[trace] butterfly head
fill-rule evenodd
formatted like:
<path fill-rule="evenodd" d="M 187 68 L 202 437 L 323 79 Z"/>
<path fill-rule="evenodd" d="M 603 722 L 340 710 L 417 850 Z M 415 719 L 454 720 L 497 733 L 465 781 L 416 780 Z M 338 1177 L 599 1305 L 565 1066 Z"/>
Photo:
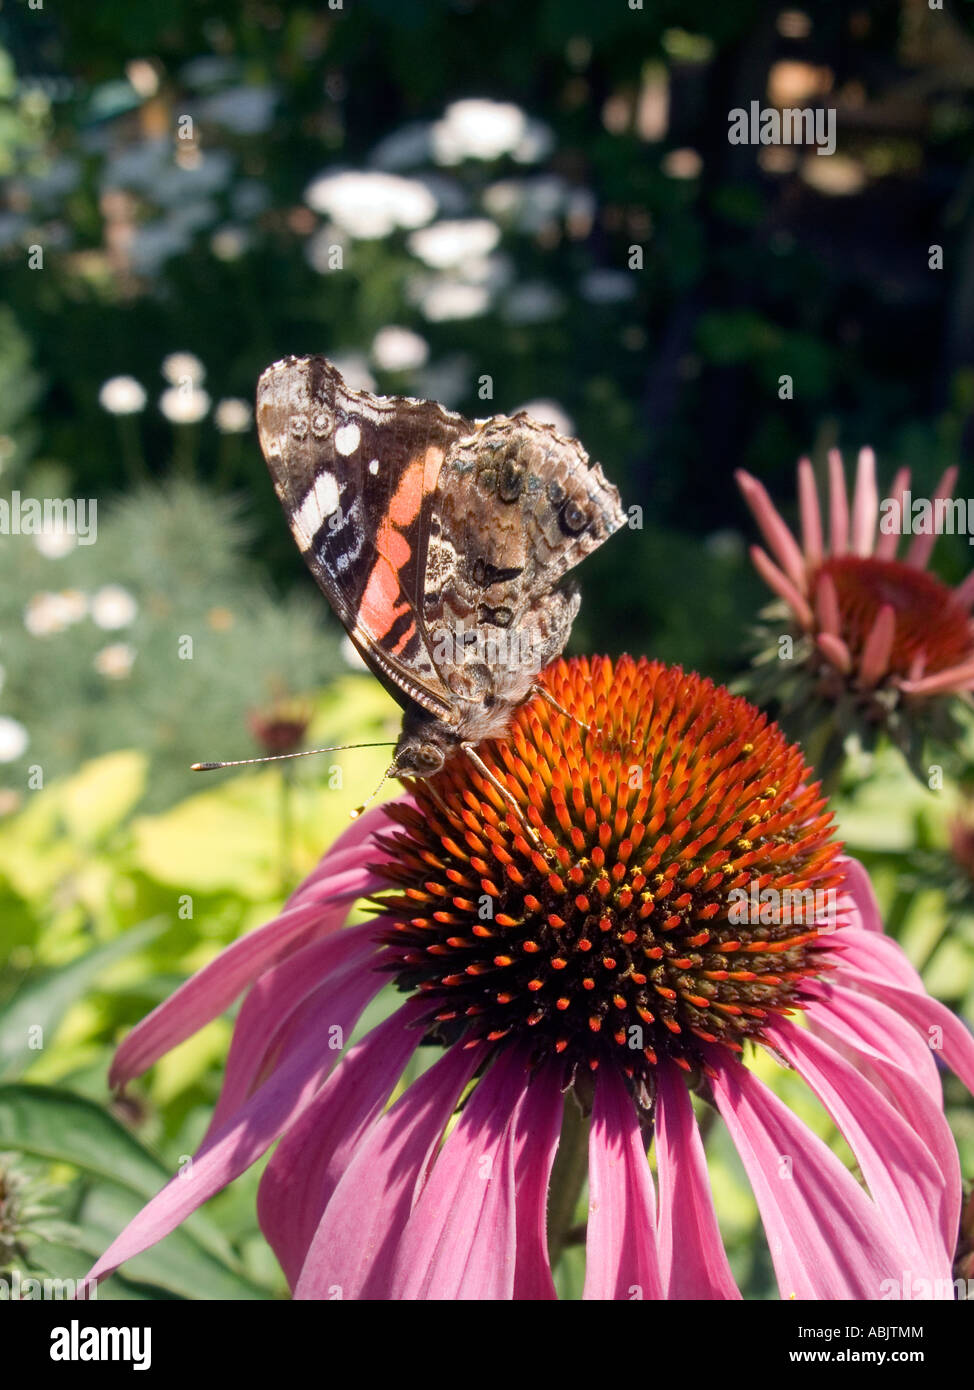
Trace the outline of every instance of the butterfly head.
<path fill-rule="evenodd" d="M 390 774 L 397 777 L 429 778 L 441 770 L 450 756 L 459 748 L 460 738 L 448 724 L 416 707 L 406 711 Z"/>

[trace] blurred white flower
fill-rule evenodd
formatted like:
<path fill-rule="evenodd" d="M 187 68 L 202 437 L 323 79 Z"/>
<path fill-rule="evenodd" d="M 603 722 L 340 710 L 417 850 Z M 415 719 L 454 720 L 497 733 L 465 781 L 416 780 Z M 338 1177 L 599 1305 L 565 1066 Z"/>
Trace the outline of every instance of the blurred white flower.
<path fill-rule="evenodd" d="M 632 297 L 636 291 L 635 277 L 633 272 L 611 269 L 596 269 L 583 276 L 579 287 L 581 296 L 591 303 L 611 304 L 624 301 Z"/>
<path fill-rule="evenodd" d="M 219 260 L 226 262 L 232 262 L 239 259 L 247 251 L 250 241 L 250 236 L 247 229 L 231 224 L 227 224 L 217 229 L 210 238 L 210 248 L 214 256 Z"/>
<path fill-rule="evenodd" d="M 186 350 L 169 354 L 164 358 L 161 369 L 163 377 L 175 386 L 187 380 L 193 385 L 200 385 L 205 378 L 205 367 L 198 357 Z"/>
<path fill-rule="evenodd" d="M 562 312 L 564 305 L 563 297 L 555 287 L 543 281 L 529 281 L 514 286 L 505 298 L 502 311 L 504 316 L 509 322 L 526 324 L 548 321 Z"/>
<path fill-rule="evenodd" d="M 275 89 L 247 84 L 226 89 L 206 99 L 201 105 L 200 112 L 202 119 L 211 121 L 239 134 L 248 135 L 261 134 L 269 128 L 273 120 L 274 108 L 278 98 Z"/>
<path fill-rule="evenodd" d="M 242 398 L 231 398 L 220 399 L 215 409 L 214 420 L 217 428 L 221 433 L 228 434 L 245 433 L 251 426 L 253 414 L 250 404 Z"/>
<path fill-rule="evenodd" d="M 96 625 L 105 630 L 114 630 L 130 625 L 138 614 L 138 606 L 136 600 L 128 590 L 119 585 L 110 584 L 102 587 L 94 595 L 91 601 L 91 616 Z"/>
<path fill-rule="evenodd" d="M 34 543 L 37 550 L 47 558 L 61 558 L 75 548 L 77 541 L 77 536 L 73 531 L 55 528 L 41 531 L 34 536 Z"/>
<path fill-rule="evenodd" d="M 433 124 L 432 135 L 434 157 L 439 164 L 456 164 L 467 158 L 492 160 L 514 152 L 527 132 L 528 122 L 525 114 L 516 104 L 485 99 L 469 98 L 450 103 L 442 119 Z"/>
<path fill-rule="evenodd" d="M 490 302 L 490 292 L 485 285 L 469 284 L 443 276 L 427 282 L 416 292 L 416 299 L 423 314 L 430 322 L 437 322 L 475 317 L 486 312 Z"/>
<path fill-rule="evenodd" d="M 129 643 L 115 643 L 100 649 L 96 654 L 93 660 L 94 669 L 102 676 L 111 679 L 123 679 L 129 675 L 136 655 L 136 649 Z"/>
<path fill-rule="evenodd" d="M 423 183 L 380 171 L 366 172 L 346 171 L 318 176 L 305 191 L 305 200 L 312 209 L 330 218 L 353 237 L 368 239 L 385 237 L 398 228 L 418 228 L 430 221 L 437 211 L 436 199 Z"/>
<path fill-rule="evenodd" d="M 88 608 L 88 600 L 80 590 L 66 590 L 59 593 L 47 592 L 36 593 L 29 599 L 24 612 L 24 626 L 32 636 L 43 637 L 63 632 L 67 627 L 84 617 Z"/>
<path fill-rule="evenodd" d="M 512 414 L 523 411 L 539 422 L 553 426 L 557 433 L 572 438 L 575 434 L 575 425 L 572 419 L 556 401 L 544 398 L 531 400 L 518 407 Z"/>
<path fill-rule="evenodd" d="M 29 736 L 25 727 L 16 720 L 7 716 L 0 716 L 0 762 L 13 762 L 23 755 L 29 744 Z"/>
<path fill-rule="evenodd" d="M 425 339 L 411 330 L 397 325 L 388 325 L 379 330 L 373 341 L 371 351 L 372 358 L 380 369 L 390 371 L 413 370 L 423 366 L 428 361 L 429 347 Z"/>
<path fill-rule="evenodd" d="M 125 415 L 139 413 L 145 408 L 147 397 L 145 389 L 134 377 L 127 375 L 120 375 L 108 379 L 102 385 L 99 391 L 99 403 L 106 412 L 116 415 Z"/>
<path fill-rule="evenodd" d="M 472 362 L 467 354 L 455 353 L 429 365 L 417 373 L 415 380 L 415 391 L 418 396 L 438 401 L 450 408 L 455 408 L 471 387 L 473 372 Z"/>
<path fill-rule="evenodd" d="M 385 170 L 397 170 L 421 165 L 427 161 L 431 152 L 430 124 L 426 122 L 414 122 L 402 126 L 381 140 L 371 151 L 369 162 L 377 168 Z"/>
<path fill-rule="evenodd" d="M 210 408 L 210 397 L 206 391 L 194 386 L 189 389 L 173 386 L 163 392 L 159 400 L 159 409 L 173 424 L 193 424 L 204 418 Z"/>
<path fill-rule="evenodd" d="M 409 250 L 427 265 L 436 269 L 452 268 L 465 262 L 488 255 L 497 246 L 501 231 L 493 221 L 482 219 L 444 220 L 412 233 L 408 239 Z"/>

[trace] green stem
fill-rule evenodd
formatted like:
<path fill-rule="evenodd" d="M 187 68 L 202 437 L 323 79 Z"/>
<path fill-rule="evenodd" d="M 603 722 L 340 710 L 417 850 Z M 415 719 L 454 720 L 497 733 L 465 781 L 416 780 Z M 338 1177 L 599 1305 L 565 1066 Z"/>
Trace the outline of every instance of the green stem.
<path fill-rule="evenodd" d="M 551 1266 L 555 1266 L 573 1230 L 578 1199 L 587 1175 L 588 1153 L 588 1123 L 570 1089 L 565 1098 L 562 1128 L 550 1184 L 548 1210 L 548 1243 Z"/>

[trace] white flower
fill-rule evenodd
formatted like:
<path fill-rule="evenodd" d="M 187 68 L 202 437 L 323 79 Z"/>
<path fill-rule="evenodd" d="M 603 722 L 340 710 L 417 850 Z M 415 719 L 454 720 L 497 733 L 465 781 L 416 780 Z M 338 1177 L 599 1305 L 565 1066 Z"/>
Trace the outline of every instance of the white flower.
<path fill-rule="evenodd" d="M 38 551 L 47 558 L 60 558 L 71 551 L 77 544 L 77 535 L 71 530 L 56 528 L 43 530 L 34 536 L 34 544 Z"/>
<path fill-rule="evenodd" d="M 366 357 L 360 353 L 351 351 L 346 353 L 340 352 L 331 355 L 330 359 L 350 389 L 358 391 L 374 391 L 377 383 L 369 368 Z"/>
<path fill-rule="evenodd" d="M 250 404 L 243 399 L 230 397 L 219 400 L 214 413 L 214 421 L 218 430 L 222 433 L 227 434 L 244 433 L 250 428 L 253 414 Z"/>
<path fill-rule="evenodd" d="M 134 377 L 127 375 L 120 375 L 108 379 L 101 386 L 98 399 L 102 408 L 109 413 L 116 415 L 136 414 L 144 409 L 147 399 L 147 394 L 144 388 Z"/>
<path fill-rule="evenodd" d="M 250 236 L 246 229 L 232 224 L 228 224 L 217 229 L 213 234 L 210 241 L 210 248 L 214 256 L 218 259 L 225 262 L 232 262 L 239 259 L 247 250 L 250 242 Z"/>
<path fill-rule="evenodd" d="M 59 593 L 41 592 L 31 596 L 24 611 L 24 624 L 27 631 L 33 636 L 43 637 L 63 632 L 67 627 L 83 618 L 87 611 L 88 603 L 86 596 L 79 590 L 66 590 Z"/>
<path fill-rule="evenodd" d="M 187 381 L 194 386 L 202 384 L 206 374 L 204 366 L 198 357 L 188 351 L 179 351 L 167 355 L 163 361 L 161 370 L 165 379 L 177 386 Z"/>
<path fill-rule="evenodd" d="M 193 424 L 204 418 L 210 408 L 210 397 L 206 391 L 197 387 L 185 389 L 181 386 L 172 386 L 163 392 L 159 400 L 159 409 L 173 424 Z"/>
<path fill-rule="evenodd" d="M 571 418 L 557 402 L 549 399 L 534 399 L 520 406 L 512 414 L 523 411 L 539 422 L 553 426 L 557 433 L 572 438 L 575 434 L 575 425 Z"/>
<path fill-rule="evenodd" d="M 451 268 L 476 258 L 486 256 L 496 247 L 500 237 L 498 225 L 488 219 L 443 220 L 413 233 L 408 238 L 409 249 L 428 266 L 437 269 Z"/>
<path fill-rule="evenodd" d="M 419 306 L 427 320 L 435 322 L 475 317 L 485 312 L 489 306 L 490 294 L 487 286 L 467 284 L 445 277 L 441 277 L 423 286 L 418 295 Z"/>
<path fill-rule="evenodd" d="M 389 325 L 379 330 L 372 343 L 371 354 L 379 369 L 390 371 L 414 370 L 426 364 L 429 354 L 429 346 L 425 339 L 411 330 L 397 325 Z"/>
<path fill-rule="evenodd" d="M 129 643 L 115 643 L 100 649 L 93 658 L 93 666 L 97 673 L 109 679 L 124 679 L 129 675 L 136 655 L 136 649 Z"/>
<path fill-rule="evenodd" d="M 29 735 L 24 726 L 17 721 L 7 716 L 0 716 L 0 762 L 12 762 L 21 757 L 29 745 Z"/>
<path fill-rule="evenodd" d="M 347 171 L 319 176 L 305 191 L 305 200 L 315 211 L 328 216 L 351 236 L 363 239 L 383 238 L 398 228 L 418 228 L 430 221 L 437 211 L 437 200 L 423 183 L 380 171 L 366 172 Z"/>
<path fill-rule="evenodd" d="M 105 630 L 114 630 L 130 625 L 138 614 L 138 606 L 136 600 L 128 590 L 119 585 L 110 584 L 104 586 L 95 593 L 91 602 L 91 616 L 96 625 Z"/>
<path fill-rule="evenodd" d="M 448 106 L 442 119 L 434 124 L 432 134 L 434 156 L 439 164 L 456 164 L 467 158 L 492 160 L 514 152 L 527 132 L 528 122 L 525 113 L 514 104 L 486 99 L 469 98 L 457 101 Z"/>

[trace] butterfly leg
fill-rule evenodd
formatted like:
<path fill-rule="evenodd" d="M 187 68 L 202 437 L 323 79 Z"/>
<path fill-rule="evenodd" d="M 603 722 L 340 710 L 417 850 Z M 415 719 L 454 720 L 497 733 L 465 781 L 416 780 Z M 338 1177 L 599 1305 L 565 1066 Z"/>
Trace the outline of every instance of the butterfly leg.
<path fill-rule="evenodd" d="M 534 687 L 534 692 L 544 699 L 563 715 L 579 725 L 585 732 L 591 732 L 592 727 L 567 710 L 560 704 L 546 687 L 539 684 Z"/>
<path fill-rule="evenodd" d="M 482 776 L 494 786 L 511 806 L 524 827 L 527 836 L 537 850 L 547 858 L 548 852 L 536 830 L 527 820 L 524 809 L 510 791 L 491 771 L 478 754 L 474 744 L 465 742 L 460 745 Z"/>

